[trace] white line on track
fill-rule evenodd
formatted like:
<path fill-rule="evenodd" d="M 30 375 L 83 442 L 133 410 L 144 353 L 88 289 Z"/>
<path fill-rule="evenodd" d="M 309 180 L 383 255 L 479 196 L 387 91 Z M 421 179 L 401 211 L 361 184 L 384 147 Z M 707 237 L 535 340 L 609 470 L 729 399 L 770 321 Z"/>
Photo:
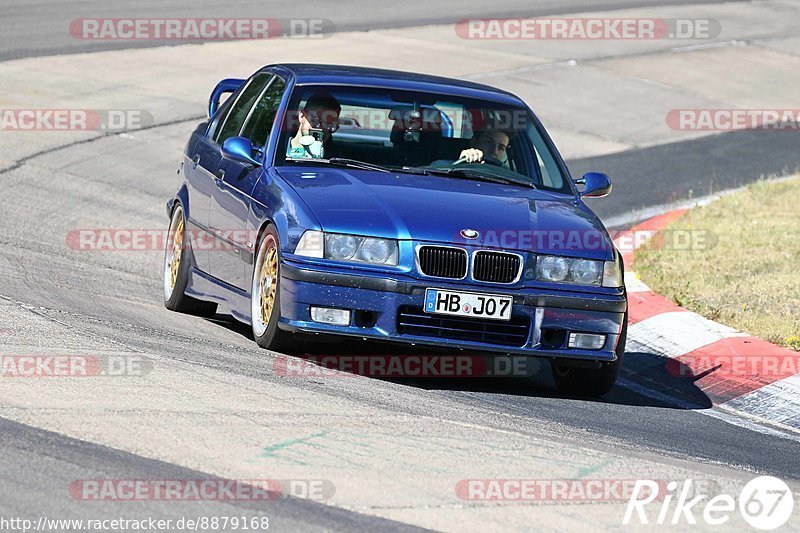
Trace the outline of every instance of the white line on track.
<path fill-rule="evenodd" d="M 747 335 L 727 326 L 715 322 L 689 311 L 664 312 L 630 326 L 628 336 L 628 346 L 631 351 L 659 354 L 671 358 L 683 356 L 703 347 L 727 338 Z"/>

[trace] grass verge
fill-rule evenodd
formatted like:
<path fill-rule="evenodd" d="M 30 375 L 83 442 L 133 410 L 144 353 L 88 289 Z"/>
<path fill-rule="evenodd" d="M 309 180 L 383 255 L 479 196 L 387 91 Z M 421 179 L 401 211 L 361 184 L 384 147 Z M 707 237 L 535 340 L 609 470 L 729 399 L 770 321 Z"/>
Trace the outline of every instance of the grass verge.
<path fill-rule="evenodd" d="M 743 191 L 728 195 L 706 206 L 693 209 L 638 251 L 635 258 L 635 269 L 648 286 L 687 309 L 747 333 L 800 352 L 800 176 L 783 182 L 757 182 Z"/>

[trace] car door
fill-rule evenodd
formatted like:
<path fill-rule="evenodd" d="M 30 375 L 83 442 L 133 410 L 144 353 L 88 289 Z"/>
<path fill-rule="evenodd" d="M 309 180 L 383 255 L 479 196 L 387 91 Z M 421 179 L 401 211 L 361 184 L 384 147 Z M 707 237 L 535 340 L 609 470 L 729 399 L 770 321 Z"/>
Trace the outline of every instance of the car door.
<path fill-rule="evenodd" d="M 251 165 L 222 158 L 216 176 L 216 186 L 210 203 L 209 225 L 216 236 L 218 245 L 210 256 L 210 266 L 212 275 L 240 289 L 249 290 L 248 264 L 251 259 L 253 239 L 246 234 L 246 224 L 249 211 L 251 194 L 263 170 L 260 166 Z M 259 92 L 242 99 L 245 105 L 231 112 L 232 120 L 225 125 L 219 140 L 220 145 L 229 137 L 238 136 L 250 139 L 255 150 L 253 156 L 259 159 L 271 130 L 285 89 L 285 81 L 281 78 L 268 73 L 266 82 L 258 82 Z"/>
<path fill-rule="evenodd" d="M 216 188 L 215 180 L 221 158 L 220 148 L 217 140 L 220 134 L 221 128 L 230 112 L 232 105 L 238 100 L 243 90 L 236 90 L 228 99 L 224 101 L 208 122 L 199 125 L 188 143 L 182 168 L 186 179 L 189 199 L 188 224 L 192 241 L 191 246 L 196 267 L 204 272 L 210 273 L 209 257 L 215 243 L 209 225 L 209 209 L 213 193 Z"/>
<path fill-rule="evenodd" d="M 206 128 L 202 127 L 195 131 L 187 149 L 182 167 L 187 182 L 189 205 L 187 210 L 189 234 L 193 237 L 191 244 L 196 267 L 205 272 L 209 272 L 209 243 L 213 242 L 208 226 L 209 207 L 215 188 L 214 175 L 217 170 L 221 156 L 218 148 Z M 209 130 L 213 130 L 213 125 Z"/>

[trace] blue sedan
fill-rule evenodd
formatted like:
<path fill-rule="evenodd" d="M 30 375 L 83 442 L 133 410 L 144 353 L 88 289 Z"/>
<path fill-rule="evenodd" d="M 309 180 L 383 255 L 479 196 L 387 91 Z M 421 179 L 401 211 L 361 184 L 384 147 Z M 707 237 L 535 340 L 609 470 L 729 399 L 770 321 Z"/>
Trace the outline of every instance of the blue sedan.
<path fill-rule="evenodd" d="M 225 79 L 211 92 L 208 118 L 191 134 L 181 166 L 182 186 L 167 204 L 170 228 L 163 269 L 164 303 L 171 310 L 209 316 L 222 304 L 239 321 L 250 324 L 257 344 L 270 350 L 290 349 L 298 334 L 310 333 L 488 352 L 539 356 L 550 360 L 558 389 L 570 394 L 601 395 L 612 389 L 622 364 L 627 326 L 627 304 L 622 261 L 605 228 L 582 199 L 607 195 L 612 187 L 606 175 L 592 172 L 575 181 L 536 115 L 514 94 L 480 84 L 419 74 L 332 65 L 283 64 L 264 67 L 247 80 Z"/>

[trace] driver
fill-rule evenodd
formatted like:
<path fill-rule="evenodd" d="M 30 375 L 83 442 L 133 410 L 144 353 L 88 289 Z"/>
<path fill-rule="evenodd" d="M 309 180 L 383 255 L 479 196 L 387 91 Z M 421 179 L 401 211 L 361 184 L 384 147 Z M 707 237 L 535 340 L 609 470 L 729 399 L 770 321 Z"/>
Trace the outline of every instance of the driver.
<path fill-rule="evenodd" d="M 287 150 L 287 159 L 295 159 L 323 158 L 332 141 L 332 134 L 339 128 L 339 117 L 341 110 L 341 106 L 333 96 L 327 93 L 315 93 L 309 98 L 304 107 L 298 114 L 299 127 L 297 132 L 290 140 Z"/>
<path fill-rule="evenodd" d="M 510 137 L 507 132 L 495 129 L 485 129 L 475 134 L 470 143 L 471 147 L 461 152 L 459 159 L 467 163 L 478 163 L 484 161 L 484 157 L 490 157 L 504 164 L 507 162 Z"/>

